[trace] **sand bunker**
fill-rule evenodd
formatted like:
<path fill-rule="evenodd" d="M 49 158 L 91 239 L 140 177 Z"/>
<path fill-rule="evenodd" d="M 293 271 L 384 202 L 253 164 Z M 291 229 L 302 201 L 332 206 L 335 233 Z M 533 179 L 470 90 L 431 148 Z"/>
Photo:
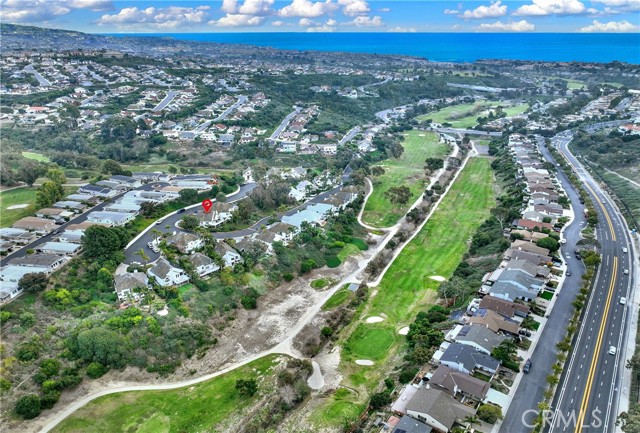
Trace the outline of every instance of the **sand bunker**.
<path fill-rule="evenodd" d="M 359 365 L 366 366 L 370 366 L 374 365 L 374 362 L 370 360 L 356 360 L 355 363 Z"/>
<path fill-rule="evenodd" d="M 440 282 L 446 281 L 446 278 L 445 278 L 441 276 L 431 276 L 430 279 Z"/>
<path fill-rule="evenodd" d="M 18 205 L 14 205 L 7 207 L 7 210 L 20 209 L 26 208 L 30 205 L 28 204 L 16 204 Z"/>
<path fill-rule="evenodd" d="M 374 316 L 366 319 L 366 323 L 378 323 L 383 321 L 385 319 L 383 318 L 378 316 Z"/>
<path fill-rule="evenodd" d="M 426 134 L 419 134 L 420 137 L 422 137 L 426 136 Z"/>
<path fill-rule="evenodd" d="M 410 329 L 409 327 L 403 327 L 397 332 L 401 335 L 407 335 Z"/>
<path fill-rule="evenodd" d="M 310 388 L 316 390 L 321 389 L 324 385 L 324 379 L 321 372 L 319 365 L 314 361 L 312 361 L 313 370 L 313 374 L 307 379 L 307 383 Z"/>

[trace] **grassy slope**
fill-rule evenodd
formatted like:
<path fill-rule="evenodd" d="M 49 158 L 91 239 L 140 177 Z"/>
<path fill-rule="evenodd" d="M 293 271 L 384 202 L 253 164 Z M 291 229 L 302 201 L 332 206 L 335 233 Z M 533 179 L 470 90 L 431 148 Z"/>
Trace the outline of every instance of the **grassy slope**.
<path fill-rule="evenodd" d="M 494 204 L 493 174 L 488 159 L 478 158 L 469 162 L 437 210 L 412 242 L 407 245 L 386 273 L 377 289 L 377 294 L 371 299 L 368 316 L 384 313 L 387 317 L 386 321 L 375 324 L 358 324 L 352 334 L 346 340 L 341 366 L 346 386 L 362 389 L 361 396 L 366 396 L 382 379 L 388 367 L 384 365 L 404 343 L 404 338 L 397 334 L 398 329 L 410 323 L 416 313 L 434 301 L 439 283 L 428 277 L 436 275 L 450 277 L 468 248 L 468 242 L 477 228 L 489 214 L 489 210 Z M 320 424 L 339 425 L 344 418 L 327 418 L 320 414 L 325 412 L 358 413 L 364 406 L 363 397 L 359 399 L 352 395 L 346 396 L 331 396 L 309 419 Z M 373 367 L 359 366 L 352 362 L 357 359 L 372 359 L 377 361 Z M 387 346 L 389 336 L 393 337 L 393 342 Z M 370 345 L 361 344 L 363 339 Z"/>
<path fill-rule="evenodd" d="M 396 223 L 409 207 L 424 190 L 424 180 L 426 179 L 424 171 L 424 163 L 427 157 L 446 157 L 448 146 L 438 142 L 437 134 L 418 131 L 409 131 L 403 142 L 404 154 L 398 159 L 392 159 L 385 161 L 381 164 L 385 170 L 384 174 L 373 179 L 374 190 L 367 201 L 363 215 L 363 221 L 368 224 L 381 227 L 389 227 Z M 390 187 L 408 185 L 412 192 L 412 197 L 406 205 L 402 206 L 391 204 L 384 194 Z"/>
<path fill-rule="evenodd" d="M 28 159 L 31 159 L 40 162 L 50 162 L 50 159 L 46 156 L 40 153 L 23 151 L 22 156 Z"/>
<path fill-rule="evenodd" d="M 0 227 L 9 227 L 17 220 L 28 216 L 32 216 L 36 209 L 35 207 L 36 193 L 37 187 L 31 188 L 27 187 L 0 192 Z M 74 193 L 79 188 L 75 187 L 65 187 L 65 195 Z M 7 208 L 14 205 L 19 205 L 21 204 L 29 204 L 29 206 L 24 208 L 7 210 Z"/>
<path fill-rule="evenodd" d="M 218 377 L 192 386 L 168 391 L 150 391 L 119 393 L 102 397 L 93 401 L 73 414 L 54 429 L 56 433 L 80 432 L 85 433 L 109 433 L 114 432 L 145 433 L 149 432 L 162 433 L 204 431 L 216 431 L 213 427 L 234 412 L 239 414 L 259 397 L 248 399 L 241 398 L 235 388 L 235 380 L 268 375 L 272 366 L 277 364 L 278 355 L 270 355 Z"/>

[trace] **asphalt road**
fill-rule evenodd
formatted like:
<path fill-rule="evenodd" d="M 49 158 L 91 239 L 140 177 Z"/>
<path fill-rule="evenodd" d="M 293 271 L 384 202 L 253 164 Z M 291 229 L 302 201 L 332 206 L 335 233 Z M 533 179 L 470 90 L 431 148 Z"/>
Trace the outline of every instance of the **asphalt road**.
<path fill-rule="evenodd" d="M 6 265 L 11 259 L 26 256 L 28 249 L 34 249 L 40 245 L 53 240 L 53 238 L 59 235 L 50 233 L 19 249 L 6 256 L 0 258 L 0 266 Z M 89 213 L 91 212 L 103 210 L 105 207 L 114 202 L 127 192 L 123 192 L 123 193 L 97 205 L 74 218 L 64 224 L 57 226 L 56 231 L 63 232 L 69 225 L 82 223 L 87 220 Z M 133 190 L 153 190 L 153 185 L 158 185 L 165 186 L 169 185 L 168 183 L 158 182 L 151 184 L 146 184 Z"/>
<path fill-rule="evenodd" d="M 631 306 L 621 304 L 620 299 L 624 297 L 631 300 L 631 289 L 633 285 L 633 255 L 629 232 L 622 217 L 608 196 L 591 177 L 566 147 L 573 137 L 570 130 L 557 135 L 553 141 L 575 169 L 592 198 L 599 218 L 597 237 L 601 244 L 602 261 L 587 305 L 566 367 L 561 379 L 552 407 L 554 414 L 548 433 L 599 433 L 614 432 L 621 387 L 621 379 L 624 366 L 624 343 L 629 330 Z M 610 347 L 615 348 L 616 354 L 609 354 Z M 629 275 L 624 274 L 624 269 L 629 270 Z M 623 248 L 627 248 L 628 253 L 623 253 Z"/>
<path fill-rule="evenodd" d="M 274 131 L 270 137 L 270 140 L 274 140 L 278 139 L 280 135 L 286 128 L 289 124 L 292 118 L 301 111 L 301 108 L 297 107 L 295 107 L 293 112 L 289 113 L 284 119 L 281 123 Z"/>
<path fill-rule="evenodd" d="M 501 137 L 503 133 L 499 132 L 490 132 L 471 129 L 447 128 L 434 128 L 435 131 L 444 133 L 457 134 L 462 134 L 475 135 L 491 137 Z"/>
<path fill-rule="evenodd" d="M 153 112 L 158 112 L 164 109 L 175 97 L 179 92 L 175 91 L 169 91 L 165 97 L 157 106 L 152 109 Z"/>
<path fill-rule="evenodd" d="M 576 259 L 573 255 L 580 232 L 585 226 L 584 207 L 579 201 L 579 195 L 563 172 L 559 171 L 557 176 L 570 200 L 575 214 L 574 220 L 564 228 L 562 237 L 568 241 L 561 248 L 561 252 L 568 267 L 571 271 L 571 276 L 566 277 L 552 310 L 549 314 L 547 322 L 539 337 L 539 341 L 531 357 L 532 365 L 530 373 L 523 376 L 499 430 L 500 433 L 524 433 L 533 430 L 527 424 L 532 424 L 536 417 L 537 404 L 543 399 L 543 395 L 547 385 L 546 379 L 557 356 L 556 344 L 560 342 L 565 336 L 572 310 L 571 304 L 578 293 L 585 268 L 581 261 Z M 547 149 L 541 145 L 541 150 L 544 157 L 555 165 L 555 161 Z"/>

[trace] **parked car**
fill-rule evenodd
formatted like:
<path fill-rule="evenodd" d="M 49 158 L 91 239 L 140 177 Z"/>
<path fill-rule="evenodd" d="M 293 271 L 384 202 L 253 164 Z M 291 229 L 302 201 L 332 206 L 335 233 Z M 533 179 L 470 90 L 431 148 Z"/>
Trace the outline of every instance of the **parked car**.
<path fill-rule="evenodd" d="M 531 360 L 529 359 L 528 358 L 523 367 L 523 373 L 528 374 L 530 371 L 532 364 Z"/>
<path fill-rule="evenodd" d="M 184 208 L 182 208 L 178 210 L 177 213 L 178 214 L 183 213 L 187 210 Z"/>
<path fill-rule="evenodd" d="M 569 270 L 566 271 L 566 276 L 571 276 L 571 271 Z"/>

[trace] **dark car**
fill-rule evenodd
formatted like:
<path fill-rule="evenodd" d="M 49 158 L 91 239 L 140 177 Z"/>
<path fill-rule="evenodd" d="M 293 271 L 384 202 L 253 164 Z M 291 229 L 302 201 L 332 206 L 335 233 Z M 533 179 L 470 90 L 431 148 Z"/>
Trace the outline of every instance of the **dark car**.
<path fill-rule="evenodd" d="M 528 374 L 530 371 L 532 364 L 531 360 L 529 359 L 528 358 L 524 365 L 523 369 L 523 373 Z"/>
<path fill-rule="evenodd" d="M 177 211 L 178 214 L 183 213 L 187 210 L 184 208 L 182 208 Z"/>
<path fill-rule="evenodd" d="M 566 271 L 566 276 L 571 276 L 571 271 L 569 270 Z"/>

